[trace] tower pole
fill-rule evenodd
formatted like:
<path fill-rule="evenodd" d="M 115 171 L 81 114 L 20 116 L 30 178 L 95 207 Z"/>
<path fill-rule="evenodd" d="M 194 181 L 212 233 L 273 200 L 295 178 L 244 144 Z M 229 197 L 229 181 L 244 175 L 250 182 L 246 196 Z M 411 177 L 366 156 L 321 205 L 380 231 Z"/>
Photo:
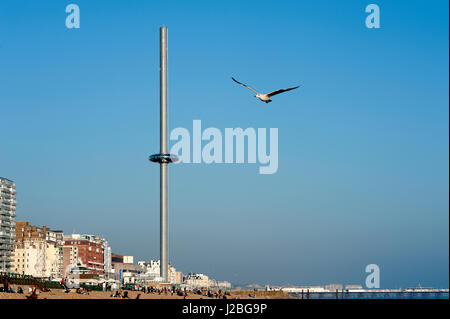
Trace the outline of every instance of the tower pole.
<path fill-rule="evenodd" d="M 169 282 L 168 273 L 168 164 L 178 160 L 177 156 L 168 153 L 168 49 L 168 31 L 167 27 L 161 27 L 160 30 L 160 153 L 149 156 L 149 161 L 161 164 L 160 165 L 160 276 L 164 282 Z"/>
<path fill-rule="evenodd" d="M 168 154 L 168 121 L 167 117 L 168 111 L 168 63 L 167 27 L 161 27 L 160 30 L 160 154 Z M 160 275 L 163 279 L 164 282 L 168 282 L 168 163 L 160 163 Z"/>

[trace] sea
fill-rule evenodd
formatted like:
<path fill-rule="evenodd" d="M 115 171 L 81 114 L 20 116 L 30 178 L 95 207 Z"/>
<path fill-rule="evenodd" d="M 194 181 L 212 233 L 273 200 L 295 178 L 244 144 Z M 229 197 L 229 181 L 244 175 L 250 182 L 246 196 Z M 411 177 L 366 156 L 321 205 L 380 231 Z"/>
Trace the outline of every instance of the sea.
<path fill-rule="evenodd" d="M 449 291 L 439 291 L 411 292 L 409 291 L 401 292 L 353 292 L 339 292 L 336 296 L 336 292 L 309 292 L 309 299 L 449 299 Z M 290 298 L 297 299 L 302 299 L 302 292 L 297 293 L 289 293 Z M 303 298 L 307 300 L 307 294 L 305 291 L 303 294 Z"/>

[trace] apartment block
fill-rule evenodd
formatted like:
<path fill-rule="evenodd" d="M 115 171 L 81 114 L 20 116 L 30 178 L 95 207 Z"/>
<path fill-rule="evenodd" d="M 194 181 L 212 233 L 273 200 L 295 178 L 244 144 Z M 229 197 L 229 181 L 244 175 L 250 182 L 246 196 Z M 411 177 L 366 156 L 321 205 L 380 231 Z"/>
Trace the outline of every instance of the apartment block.
<path fill-rule="evenodd" d="M 12 260 L 14 248 L 15 236 L 16 199 L 15 197 L 16 193 L 16 187 L 14 181 L 1 177 L 0 178 L 0 272 L 4 272 L 11 271 L 12 265 Z"/>

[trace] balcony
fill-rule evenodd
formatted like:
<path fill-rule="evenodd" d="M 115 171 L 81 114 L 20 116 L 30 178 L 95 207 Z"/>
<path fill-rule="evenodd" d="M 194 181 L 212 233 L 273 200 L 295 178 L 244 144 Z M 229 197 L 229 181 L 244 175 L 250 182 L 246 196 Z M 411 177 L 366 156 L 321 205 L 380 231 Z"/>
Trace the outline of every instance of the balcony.
<path fill-rule="evenodd" d="M 8 227 L 12 229 L 10 230 L 13 231 L 15 230 L 13 229 L 15 226 L 15 222 L 11 222 L 11 221 L 7 219 L 2 219 L 0 216 L 0 228 L 4 227 Z"/>
<path fill-rule="evenodd" d="M 0 202 L 2 202 L 4 204 L 8 204 L 12 206 L 16 206 L 16 200 L 11 197 L 12 198 L 8 198 L 4 196 L 0 196 Z"/>
<path fill-rule="evenodd" d="M 0 237 L 15 238 L 15 236 L 13 236 L 13 232 L 9 231 L 0 231 Z"/>
<path fill-rule="evenodd" d="M 1 202 L 0 203 L 0 209 L 4 210 L 5 211 L 10 211 L 15 210 L 15 206 L 14 208 L 13 205 L 8 205 Z"/>

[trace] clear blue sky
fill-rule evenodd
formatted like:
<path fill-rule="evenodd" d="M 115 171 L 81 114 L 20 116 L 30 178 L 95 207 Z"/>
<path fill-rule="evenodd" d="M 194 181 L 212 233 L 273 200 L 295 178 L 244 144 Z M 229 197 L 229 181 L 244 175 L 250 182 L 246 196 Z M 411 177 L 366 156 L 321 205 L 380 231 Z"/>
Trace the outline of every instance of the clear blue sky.
<path fill-rule="evenodd" d="M 380 265 L 382 287 L 430 286 L 449 287 L 449 184 L 448 1 L 192 1 L 32 1 L 4 0 L 0 2 L 0 118 L 1 128 L 0 175 L 15 180 L 18 192 L 17 219 L 62 230 L 103 235 L 109 240 L 114 252 L 134 256 L 138 260 L 159 258 L 159 167 L 147 161 L 147 156 L 159 151 L 159 26 L 169 27 L 169 126 L 191 128 L 193 119 L 201 119 L 204 127 L 279 127 L 279 169 L 275 175 L 259 175 L 256 164 L 229 165 L 181 164 L 170 167 L 170 262 L 184 272 L 204 272 L 213 277 L 235 283 L 286 284 L 365 283 L 365 265 L 373 263 Z M 301 84 L 301 89 L 275 97 L 274 102 L 266 105 L 253 98 L 251 92 L 231 82 L 231 75 L 263 91 Z M 365 28 L 365 6 L 376 2 L 381 8 L 381 30 Z M 65 28 L 65 5 L 77 3 L 81 11 L 81 29 Z"/>

